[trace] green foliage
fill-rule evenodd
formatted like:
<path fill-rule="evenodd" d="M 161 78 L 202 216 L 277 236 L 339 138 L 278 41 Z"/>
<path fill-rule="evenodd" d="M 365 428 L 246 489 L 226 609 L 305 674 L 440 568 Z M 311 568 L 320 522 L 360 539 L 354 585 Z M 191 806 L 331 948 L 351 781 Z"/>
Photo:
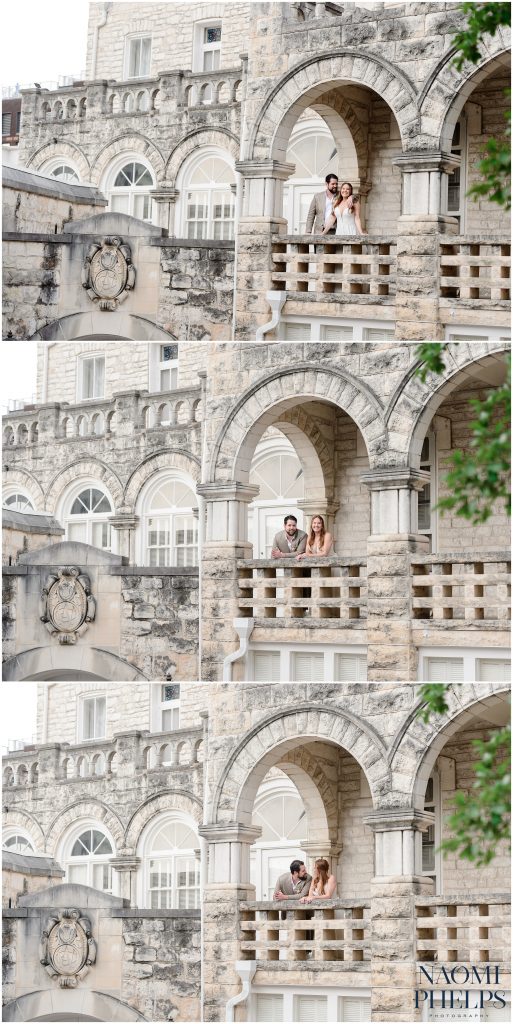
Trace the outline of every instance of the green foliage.
<path fill-rule="evenodd" d="M 508 123 L 504 140 L 489 139 L 484 148 L 487 155 L 478 163 L 478 170 L 483 180 L 475 183 L 469 190 L 468 195 L 477 199 L 483 196 L 503 207 L 506 211 L 511 209 L 511 176 L 510 111 L 507 112 Z"/>
<path fill-rule="evenodd" d="M 448 344 L 448 343 L 427 342 L 418 346 L 417 351 L 417 355 L 421 362 L 421 364 L 417 370 L 417 374 L 424 383 L 429 372 L 441 375 L 445 368 L 443 356 Z"/>
<path fill-rule="evenodd" d="M 511 729 L 509 725 L 493 733 L 487 741 L 475 740 L 473 744 L 479 756 L 479 760 L 474 766 L 476 778 L 469 793 L 457 792 L 453 802 L 455 809 L 446 823 L 453 835 L 441 844 L 442 851 L 456 851 L 460 858 L 470 861 L 478 867 L 488 865 L 496 855 L 498 842 L 510 839 L 510 801 L 511 779 L 510 759 Z"/>
<path fill-rule="evenodd" d="M 470 452 L 455 451 L 451 456 L 452 467 L 445 479 L 445 484 L 452 492 L 440 500 L 437 507 L 444 511 L 454 510 L 457 515 L 469 520 L 475 525 L 486 522 L 492 514 L 497 500 L 503 499 L 507 513 L 511 514 L 510 478 L 511 414 L 510 371 L 502 386 L 491 391 L 484 400 L 475 399 L 470 401 L 475 417 L 471 425 L 472 435 Z"/>
<path fill-rule="evenodd" d="M 470 2 L 463 2 L 460 9 L 468 16 L 466 27 L 454 37 L 453 44 L 459 52 L 454 62 L 459 71 L 466 60 L 477 64 L 482 54 L 480 48 L 483 35 L 488 34 L 493 36 L 500 25 L 511 25 L 511 4 L 507 2 L 486 2 L 482 3 Z"/>
<path fill-rule="evenodd" d="M 439 714 L 445 713 L 448 709 L 448 705 L 446 699 L 446 684 L 440 683 L 428 683 L 421 687 L 420 694 L 421 700 L 426 703 L 419 710 L 418 715 L 424 722 L 428 722 L 432 713 Z"/>

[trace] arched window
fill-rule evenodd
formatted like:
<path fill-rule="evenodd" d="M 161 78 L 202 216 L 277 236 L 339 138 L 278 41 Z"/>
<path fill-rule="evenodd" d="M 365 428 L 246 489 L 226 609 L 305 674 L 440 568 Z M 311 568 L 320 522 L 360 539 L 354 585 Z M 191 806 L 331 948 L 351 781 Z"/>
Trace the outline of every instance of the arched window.
<path fill-rule="evenodd" d="M 257 890 L 256 899 L 272 899 L 278 877 L 289 869 L 290 862 L 296 858 L 303 859 L 308 866 L 307 856 L 301 851 L 300 844 L 307 836 L 306 811 L 296 786 L 280 771 L 280 777 L 264 781 L 257 792 L 252 820 L 252 824 L 262 827 L 262 834 L 256 843 L 251 847 L 251 879 Z"/>
<path fill-rule="evenodd" d="M 198 564 L 198 526 L 194 513 L 197 503 L 192 481 L 175 473 L 160 476 L 152 482 L 142 498 L 143 522 L 143 564 L 151 566 L 192 566 Z"/>
<path fill-rule="evenodd" d="M 35 853 L 35 849 L 33 843 L 25 834 L 18 832 L 5 836 L 3 843 L 3 848 L 12 853 L 24 854 L 25 855 Z"/>
<path fill-rule="evenodd" d="M 337 147 L 330 131 L 320 116 L 309 112 L 313 115 L 306 120 L 298 122 L 293 131 L 286 156 L 286 161 L 295 164 L 295 170 L 293 175 L 284 186 L 284 217 L 288 220 L 289 232 L 304 233 L 308 211 L 313 196 L 325 188 L 325 177 L 327 173 L 338 173 L 338 160 Z"/>
<path fill-rule="evenodd" d="M 108 519 L 113 513 L 112 502 L 101 485 L 95 484 L 86 486 L 82 484 L 69 495 L 64 510 L 64 521 L 67 539 L 93 545 L 98 548 L 109 550 L 111 545 L 111 531 Z"/>
<path fill-rule="evenodd" d="M 80 183 L 80 175 L 74 163 L 67 158 L 55 158 L 44 165 L 41 173 L 67 183 L 77 184 Z"/>
<path fill-rule="evenodd" d="M 107 189 L 109 201 L 109 209 L 114 212 L 124 213 L 141 220 L 151 222 L 152 216 L 152 204 L 150 192 L 155 186 L 154 176 L 148 165 L 139 157 L 130 160 L 126 156 L 112 168 L 107 180 Z"/>
<path fill-rule="evenodd" d="M 234 238 L 235 198 L 231 186 L 236 182 L 234 173 L 223 151 L 207 150 L 186 163 L 178 180 L 181 191 L 185 198 L 181 231 L 187 238 L 225 240 Z"/>
<path fill-rule="evenodd" d="M 257 499 L 249 506 L 248 524 L 249 536 L 253 543 L 255 557 L 270 557 L 273 539 L 276 533 L 283 529 L 284 510 L 297 517 L 299 529 L 303 527 L 303 514 L 297 504 L 304 496 L 304 477 L 301 464 L 293 446 L 285 436 L 264 438 L 256 448 L 250 472 L 249 482 L 253 485 L 258 485 L 260 489 Z"/>
<path fill-rule="evenodd" d="M 20 512 L 29 512 L 34 511 L 34 505 L 30 497 L 21 491 L 15 491 L 5 497 L 3 501 L 3 505 L 10 510 Z"/>
<path fill-rule="evenodd" d="M 199 840 L 193 822 L 171 814 L 166 820 L 161 820 L 149 830 L 145 844 L 145 905 L 153 909 L 194 909 L 199 907 L 200 893 L 200 865 Z"/>
<path fill-rule="evenodd" d="M 96 826 L 82 828 L 68 839 L 68 852 L 65 865 L 66 871 L 66 880 L 71 883 L 86 885 L 107 892 L 112 892 L 112 869 L 108 861 L 114 854 L 112 841 L 102 829 Z"/>

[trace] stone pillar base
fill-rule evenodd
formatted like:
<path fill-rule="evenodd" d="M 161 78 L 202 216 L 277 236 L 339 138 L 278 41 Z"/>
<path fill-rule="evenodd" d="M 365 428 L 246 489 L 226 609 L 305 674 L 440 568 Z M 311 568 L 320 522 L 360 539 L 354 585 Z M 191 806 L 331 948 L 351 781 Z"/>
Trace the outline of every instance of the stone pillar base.
<path fill-rule="evenodd" d="M 368 621 L 367 626 L 368 648 L 368 680 L 406 682 L 417 679 L 417 654 L 412 640 L 410 554 L 426 550 L 427 538 L 421 535 L 399 534 L 370 536 L 368 543 L 367 569 L 368 573 Z"/>
<path fill-rule="evenodd" d="M 255 887 L 250 885 L 224 883 L 206 885 L 202 906 L 203 932 L 202 963 L 203 967 L 203 1003 L 201 1021 L 226 1021 L 226 1002 L 241 992 L 241 980 L 235 964 L 246 956 L 240 951 L 239 926 L 239 905 L 242 900 L 255 900 Z M 247 1019 L 244 1006 L 240 1006 L 237 1011 L 239 1020 Z"/>
<path fill-rule="evenodd" d="M 371 883 L 371 941 L 372 959 L 371 982 L 371 1021 L 406 1021 L 413 1022 L 421 1019 L 421 1013 L 415 1009 L 415 992 L 417 977 L 415 954 L 416 922 L 415 913 L 415 896 L 430 894 L 433 884 L 431 879 L 413 875 L 403 876 L 375 877 Z"/>

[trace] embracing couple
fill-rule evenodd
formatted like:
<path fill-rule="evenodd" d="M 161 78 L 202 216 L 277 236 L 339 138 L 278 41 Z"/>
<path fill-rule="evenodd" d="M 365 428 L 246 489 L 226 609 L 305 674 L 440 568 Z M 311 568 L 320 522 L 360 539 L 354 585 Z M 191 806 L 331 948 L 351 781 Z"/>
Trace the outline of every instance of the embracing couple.
<path fill-rule="evenodd" d="M 347 236 L 364 235 L 360 219 L 360 205 L 359 198 L 353 195 L 353 188 L 350 182 L 344 182 L 339 186 L 337 175 L 330 173 L 325 178 L 326 186 L 325 191 L 318 193 L 313 197 L 308 214 L 306 224 L 306 233 L 323 234 L 333 234 Z"/>
<path fill-rule="evenodd" d="M 311 521 L 310 530 L 308 534 L 298 529 L 296 516 L 289 514 L 284 517 L 284 530 L 278 532 L 274 538 L 272 548 L 272 558 L 278 558 L 295 554 L 298 561 L 310 557 L 321 557 L 333 554 L 333 542 L 331 534 L 326 530 L 324 520 L 321 515 L 314 515 Z"/>
<path fill-rule="evenodd" d="M 328 861 L 324 858 L 319 858 L 314 862 L 313 876 L 308 873 L 304 862 L 298 859 L 292 861 L 289 872 L 282 874 L 277 881 L 273 898 L 279 901 L 297 899 L 303 903 L 308 903 L 313 900 L 334 898 L 336 891 L 336 880 L 334 875 L 330 873 Z"/>

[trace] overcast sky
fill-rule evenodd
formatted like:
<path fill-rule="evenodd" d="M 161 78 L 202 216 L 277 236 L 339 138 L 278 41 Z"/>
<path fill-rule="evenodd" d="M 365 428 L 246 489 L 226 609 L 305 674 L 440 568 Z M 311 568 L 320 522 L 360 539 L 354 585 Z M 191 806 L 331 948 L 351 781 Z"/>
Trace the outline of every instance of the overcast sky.
<path fill-rule="evenodd" d="M 0 744 L 3 750 L 8 748 L 14 740 L 30 740 L 35 739 L 36 729 L 37 683 L 23 682 L 2 682 L 0 687 L 1 699 L 1 709 Z"/>
<path fill-rule="evenodd" d="M 77 77 L 85 71 L 88 11 L 89 5 L 87 0 L 20 0 L 2 4 L 2 86 L 13 86 L 17 83 L 27 86 L 33 86 L 34 82 L 57 81 L 60 76 L 71 75 Z"/>
<path fill-rule="evenodd" d="M 3 412 L 9 410 L 9 403 L 15 400 L 28 400 L 35 398 L 36 390 L 37 355 L 37 342 L 23 341 L 2 341 L 0 345 L 0 405 Z"/>

